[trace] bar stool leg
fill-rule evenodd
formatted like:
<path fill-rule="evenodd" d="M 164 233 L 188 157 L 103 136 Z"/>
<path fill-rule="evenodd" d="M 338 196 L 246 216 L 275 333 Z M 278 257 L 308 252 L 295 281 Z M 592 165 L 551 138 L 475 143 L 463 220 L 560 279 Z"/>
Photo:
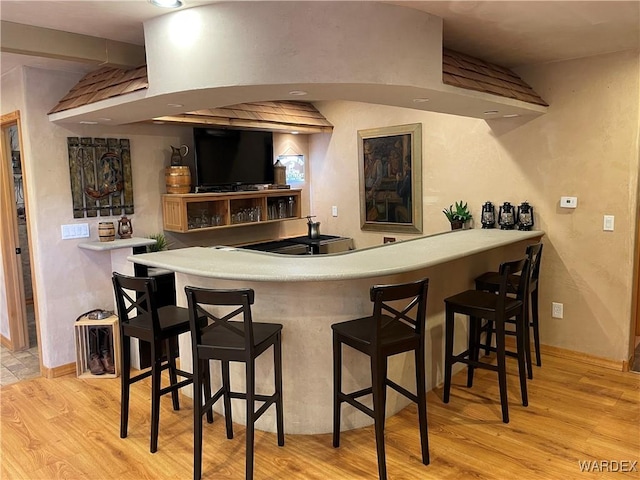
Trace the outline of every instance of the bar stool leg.
<path fill-rule="evenodd" d="M 495 321 L 496 333 L 497 357 L 497 363 L 499 383 L 503 422 L 505 423 L 509 423 L 507 388 L 506 372 L 505 349 L 505 327 L 504 322 L 501 318 Z"/>
<path fill-rule="evenodd" d="M 279 446 L 284 446 L 284 425 L 283 410 L 282 385 L 283 381 L 282 376 L 282 357 L 281 338 L 281 334 L 278 332 L 276 341 L 274 345 L 274 362 L 275 382 L 275 386 L 277 397 L 276 403 L 277 429 L 277 440 Z"/>
<path fill-rule="evenodd" d="M 122 358 L 121 377 L 121 415 L 120 438 L 127 438 L 129 405 L 130 383 L 130 363 L 131 359 L 130 346 L 130 337 L 122 334 L 121 339 Z"/>
<path fill-rule="evenodd" d="M 469 317 L 469 330 L 468 345 L 469 359 L 473 361 L 478 361 L 479 353 L 479 347 L 478 343 L 479 339 L 479 323 L 481 319 L 474 317 Z M 474 371 L 475 367 L 469 363 L 467 374 L 467 388 L 472 388 L 473 384 Z"/>
<path fill-rule="evenodd" d="M 245 476 L 246 480 L 252 480 L 253 478 L 254 449 L 255 417 L 255 361 L 252 359 L 248 359 L 246 363 L 246 449 L 246 472 Z"/>
<path fill-rule="evenodd" d="M 209 359 L 205 360 L 202 360 L 200 374 L 200 380 L 202 383 L 204 390 L 204 398 L 208 400 L 212 397 L 211 389 L 211 385 L 210 368 Z M 213 423 L 213 405 L 206 411 L 207 417 L 207 423 Z M 195 370 L 194 373 L 194 383 L 196 378 L 195 375 Z M 195 392 L 195 386 L 194 389 Z"/>
<path fill-rule="evenodd" d="M 529 379 L 533 379 L 533 370 L 532 365 L 531 349 L 529 319 L 531 318 L 529 312 L 529 302 L 527 299 L 523 308 L 524 312 L 523 326 L 524 324 L 523 339 L 523 343 L 525 359 L 526 361 L 527 375 Z"/>
<path fill-rule="evenodd" d="M 341 403 L 340 399 L 341 389 L 342 348 L 342 346 L 335 333 L 334 332 L 333 339 L 333 376 L 334 380 L 333 397 L 334 424 L 333 429 L 333 447 L 338 449 L 340 442 Z"/>
<path fill-rule="evenodd" d="M 234 435 L 233 430 L 232 413 L 230 391 L 230 378 L 229 361 L 221 361 L 222 369 L 223 396 L 226 430 L 228 439 L 232 439 Z M 247 423 L 249 420 L 247 417 Z"/>
<path fill-rule="evenodd" d="M 534 337 L 535 350 L 536 354 L 536 362 L 537 366 L 541 366 L 541 362 L 540 341 L 538 307 L 538 288 L 536 287 L 531 294 L 532 318 L 533 329 Z"/>
<path fill-rule="evenodd" d="M 527 336 L 525 332 L 529 329 L 527 319 L 522 315 L 518 315 L 516 318 L 516 329 L 517 353 L 519 376 L 520 380 L 522 404 L 526 407 L 528 405 L 527 384 L 527 379 L 525 373 L 525 357 L 527 350 L 525 343 Z M 530 361 L 530 354 L 529 359 Z"/>
<path fill-rule="evenodd" d="M 451 382 L 453 359 L 453 344 L 454 322 L 454 313 L 447 305 L 446 310 L 445 331 L 445 366 L 444 371 L 445 375 L 444 380 L 443 399 L 443 403 L 448 403 L 450 395 Z"/>
<path fill-rule="evenodd" d="M 152 386 L 151 425 L 151 432 L 150 449 L 151 453 L 155 453 L 157 450 L 159 425 L 160 407 L 161 372 L 161 360 L 162 344 L 160 341 L 156 342 L 151 342 L 152 373 L 151 377 L 152 381 Z"/>
<path fill-rule="evenodd" d="M 379 479 L 386 480 L 387 476 L 384 437 L 386 394 L 386 388 L 387 362 L 385 357 L 380 358 L 376 358 L 376 355 L 371 355 L 371 362 L 372 384 L 375 435 L 376 439 Z"/>
<path fill-rule="evenodd" d="M 177 352 L 176 352 L 173 344 L 172 339 L 167 339 L 165 342 L 170 382 L 171 385 L 174 385 L 178 383 L 176 369 L 177 371 L 176 362 Z M 171 392 L 173 407 L 174 410 L 179 410 L 179 394 L 178 389 L 175 389 Z"/>
<path fill-rule="evenodd" d="M 415 349 L 416 374 L 417 396 L 417 400 L 421 445 L 422 460 L 425 465 L 430 464 L 428 437 L 427 410 L 426 387 L 426 374 L 424 344 Z"/>
<path fill-rule="evenodd" d="M 203 367 L 203 360 L 197 360 L 193 366 L 193 399 L 194 439 L 194 472 L 193 476 L 194 480 L 200 480 L 202 468 L 202 439 L 203 435 L 202 418 L 202 387 L 203 373 L 200 367 Z M 206 402 L 211 396 L 210 391 L 205 396 Z"/>

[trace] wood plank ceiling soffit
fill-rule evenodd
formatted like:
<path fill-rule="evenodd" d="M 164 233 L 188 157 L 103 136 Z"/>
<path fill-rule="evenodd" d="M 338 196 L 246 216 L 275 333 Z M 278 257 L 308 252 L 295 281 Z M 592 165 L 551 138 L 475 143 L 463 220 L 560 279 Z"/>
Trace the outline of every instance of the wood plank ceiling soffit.
<path fill-rule="evenodd" d="M 272 101 L 233 105 L 219 108 L 199 110 L 176 115 L 157 118 L 153 121 L 176 124 L 205 125 L 283 131 L 297 130 L 301 133 L 312 133 L 331 132 L 333 127 L 309 102 Z M 443 49 L 443 83 L 460 88 L 472 90 L 543 106 L 549 106 L 538 94 L 517 75 L 510 70 L 452 50 Z M 48 114 L 55 113 L 75 108 L 148 88 L 148 82 L 146 65 L 127 70 L 121 68 L 105 67 L 84 76 L 58 103 Z"/>

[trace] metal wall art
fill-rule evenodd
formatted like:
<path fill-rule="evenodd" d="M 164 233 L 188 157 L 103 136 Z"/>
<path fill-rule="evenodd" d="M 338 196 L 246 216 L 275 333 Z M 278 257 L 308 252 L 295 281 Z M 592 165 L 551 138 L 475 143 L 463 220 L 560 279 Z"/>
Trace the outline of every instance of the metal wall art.
<path fill-rule="evenodd" d="M 121 215 L 134 213 L 131 167 L 130 146 L 128 139 L 100 138 L 88 138 L 68 137 L 68 150 L 74 218 Z"/>

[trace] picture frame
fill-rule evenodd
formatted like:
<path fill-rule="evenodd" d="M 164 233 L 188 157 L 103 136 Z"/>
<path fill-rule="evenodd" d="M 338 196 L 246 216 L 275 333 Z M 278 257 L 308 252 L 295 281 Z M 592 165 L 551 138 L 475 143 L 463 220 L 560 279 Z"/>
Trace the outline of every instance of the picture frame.
<path fill-rule="evenodd" d="M 421 131 L 422 123 L 395 126 L 363 130 L 358 130 L 359 185 L 361 230 L 403 233 L 422 233 L 422 146 Z"/>

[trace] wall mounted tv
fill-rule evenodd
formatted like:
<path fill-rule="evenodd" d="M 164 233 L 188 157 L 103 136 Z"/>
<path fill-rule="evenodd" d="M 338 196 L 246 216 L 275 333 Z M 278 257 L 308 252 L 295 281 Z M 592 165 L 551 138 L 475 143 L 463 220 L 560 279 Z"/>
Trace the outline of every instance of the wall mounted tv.
<path fill-rule="evenodd" d="M 195 163 L 196 167 L 196 191 L 222 191 L 244 189 L 250 186 L 260 184 L 272 184 L 274 180 L 273 132 L 206 128 L 194 128 Z"/>

